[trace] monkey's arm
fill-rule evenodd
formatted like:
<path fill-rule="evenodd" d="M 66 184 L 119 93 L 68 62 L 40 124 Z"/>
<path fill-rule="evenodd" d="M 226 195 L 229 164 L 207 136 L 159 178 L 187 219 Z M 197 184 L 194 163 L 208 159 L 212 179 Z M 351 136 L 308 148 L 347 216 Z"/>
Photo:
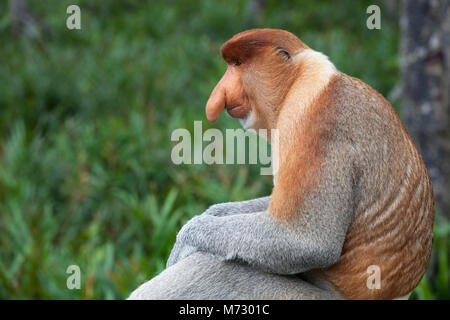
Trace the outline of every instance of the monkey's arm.
<path fill-rule="evenodd" d="M 198 250 L 210 253 L 227 260 L 241 260 L 266 271 L 281 274 L 292 274 L 299 273 L 312 269 L 326 267 L 335 263 L 339 259 L 347 230 L 353 216 L 353 194 L 352 190 L 353 182 L 352 173 L 348 162 L 339 165 L 339 158 L 334 157 L 320 182 L 320 186 L 315 190 L 304 195 L 306 200 L 292 219 L 288 221 L 282 221 L 273 217 L 267 210 L 253 214 L 239 214 L 222 217 L 203 215 L 194 218 L 182 228 L 177 237 L 177 241 L 194 247 Z M 173 257 L 173 262 L 178 261 L 177 257 Z"/>
<path fill-rule="evenodd" d="M 313 226 L 290 226 L 276 222 L 266 210 L 252 215 L 236 215 L 220 218 L 212 216 L 200 216 L 194 219 L 181 230 L 179 237 L 181 241 L 201 251 L 211 253 L 226 260 L 242 260 L 260 269 L 279 274 L 294 274 L 317 268 L 325 267 L 333 264 L 339 259 L 343 242 L 345 238 L 345 227 L 337 225 L 331 225 L 325 228 L 315 230 Z"/>
<path fill-rule="evenodd" d="M 267 210 L 270 200 L 270 196 L 269 196 L 259 198 L 245 201 L 235 202 L 230 202 L 217 204 L 213 205 L 206 210 L 201 216 L 209 215 L 213 216 L 220 217 L 238 214 L 247 214 Z M 167 267 L 169 267 L 175 263 L 185 258 L 198 251 L 196 247 L 184 243 L 178 236 L 176 242 L 171 252 L 167 262 Z"/>

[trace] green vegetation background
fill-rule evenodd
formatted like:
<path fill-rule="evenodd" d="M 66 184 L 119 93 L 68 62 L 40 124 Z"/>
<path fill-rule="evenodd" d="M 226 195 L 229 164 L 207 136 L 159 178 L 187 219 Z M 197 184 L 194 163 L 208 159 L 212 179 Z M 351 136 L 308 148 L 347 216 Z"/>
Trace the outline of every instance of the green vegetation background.
<path fill-rule="evenodd" d="M 171 148 L 170 133 L 177 128 L 193 129 L 193 120 L 203 120 L 203 129 L 217 127 L 221 129 L 240 127 L 236 121 L 224 116 L 214 125 L 205 121 L 204 106 L 209 94 L 226 67 L 219 54 L 220 46 L 235 33 L 254 27 L 270 27 L 288 29 L 312 47 L 327 54 L 340 70 L 360 78 L 388 97 L 399 80 L 398 31 L 397 18 L 384 15 L 380 32 L 366 29 L 366 7 L 374 1 L 268 1 L 261 13 L 255 14 L 249 1 L 82 1 L 59 1 L 29 1 L 30 9 L 38 19 L 41 32 L 35 36 L 18 36 L 13 33 L 6 0 L 0 4 L 0 299 L 101 299 L 126 298 L 133 289 L 162 270 L 178 230 L 189 218 L 204 211 L 211 204 L 233 200 L 242 200 L 269 194 L 271 190 L 271 177 L 259 175 L 259 167 L 255 165 L 175 166 L 170 161 Z M 432 277 L 428 276 L 416 291 L 415 298 L 449 298 L 449 264 L 448 251 L 449 225 L 437 224 Z M 72 32 L 66 28 L 66 7 L 77 3 L 81 8 L 82 30 Z M 81 267 L 81 290 L 68 290 L 66 269 L 71 263 Z"/>

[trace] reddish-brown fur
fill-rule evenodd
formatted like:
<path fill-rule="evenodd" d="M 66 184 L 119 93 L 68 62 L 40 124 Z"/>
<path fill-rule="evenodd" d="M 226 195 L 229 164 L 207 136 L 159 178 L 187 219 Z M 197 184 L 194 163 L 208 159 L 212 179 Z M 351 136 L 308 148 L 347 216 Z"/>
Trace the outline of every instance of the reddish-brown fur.
<path fill-rule="evenodd" d="M 345 297 L 353 299 L 393 299 L 408 294 L 417 286 L 426 270 L 430 257 L 432 245 L 433 205 L 433 194 L 431 182 L 426 168 L 420 154 L 409 136 L 400 119 L 387 100 L 374 90 L 359 80 L 344 75 L 346 86 L 357 86 L 364 101 L 372 97 L 377 98 L 378 114 L 387 124 L 396 126 L 385 130 L 384 135 L 389 135 L 391 145 L 387 145 L 387 150 L 397 148 L 387 160 L 390 167 L 386 174 L 374 167 L 367 177 L 371 190 L 361 190 L 366 196 L 355 208 L 354 218 L 348 230 L 340 260 L 334 265 L 324 270 L 325 275 Z M 381 286 L 380 290 L 368 289 L 365 284 L 369 275 L 366 268 L 375 264 L 381 268 Z"/>
<path fill-rule="evenodd" d="M 318 186 L 322 163 L 323 156 L 327 143 L 334 128 L 335 118 L 335 112 L 334 108 L 328 108 L 334 104 L 329 100 L 332 96 L 330 93 L 334 81 L 334 77 L 328 86 L 313 101 L 311 106 L 302 116 L 302 125 L 295 127 L 295 132 L 285 132 L 280 128 L 280 135 L 296 137 L 300 137 L 290 144 L 284 143 L 282 138 L 280 142 L 280 154 L 289 156 L 281 156 L 280 167 L 277 178 L 277 182 L 273 190 L 269 210 L 273 216 L 282 221 L 288 221 L 294 218 L 302 208 L 303 194 L 307 193 Z"/>

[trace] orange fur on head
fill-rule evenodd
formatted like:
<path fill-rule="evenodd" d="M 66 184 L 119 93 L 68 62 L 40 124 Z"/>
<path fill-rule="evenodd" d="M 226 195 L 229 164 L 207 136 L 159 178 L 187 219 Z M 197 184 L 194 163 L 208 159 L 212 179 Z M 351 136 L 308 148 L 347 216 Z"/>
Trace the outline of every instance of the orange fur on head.
<path fill-rule="evenodd" d="M 247 118 L 251 111 L 255 113 L 253 117 L 257 121 L 250 126 L 255 129 L 262 128 L 274 128 L 278 112 L 291 84 L 297 76 L 298 72 L 297 65 L 286 62 L 287 57 L 277 51 L 283 49 L 291 55 L 297 54 L 298 52 L 307 48 L 298 38 L 288 32 L 282 30 L 254 29 L 237 34 L 222 46 L 222 55 L 228 65 L 226 72 L 213 91 L 206 105 L 207 119 L 214 122 L 225 108 L 232 117 L 243 119 Z"/>

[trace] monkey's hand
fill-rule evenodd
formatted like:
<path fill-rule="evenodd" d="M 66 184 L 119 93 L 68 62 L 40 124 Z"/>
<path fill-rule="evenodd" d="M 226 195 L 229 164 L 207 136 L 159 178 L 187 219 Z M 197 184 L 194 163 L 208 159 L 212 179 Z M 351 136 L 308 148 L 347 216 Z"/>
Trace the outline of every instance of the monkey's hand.
<path fill-rule="evenodd" d="M 267 209 L 270 201 L 270 196 L 244 201 L 236 202 L 231 202 L 216 204 L 209 207 L 202 215 L 209 215 L 213 216 L 220 217 L 238 214 L 245 214 L 259 212 Z M 188 245 L 179 237 L 177 235 L 177 239 L 167 262 L 167 268 L 179 261 L 187 257 L 193 253 L 198 251 L 196 247 Z M 193 218 L 189 223 L 194 223 Z"/>

